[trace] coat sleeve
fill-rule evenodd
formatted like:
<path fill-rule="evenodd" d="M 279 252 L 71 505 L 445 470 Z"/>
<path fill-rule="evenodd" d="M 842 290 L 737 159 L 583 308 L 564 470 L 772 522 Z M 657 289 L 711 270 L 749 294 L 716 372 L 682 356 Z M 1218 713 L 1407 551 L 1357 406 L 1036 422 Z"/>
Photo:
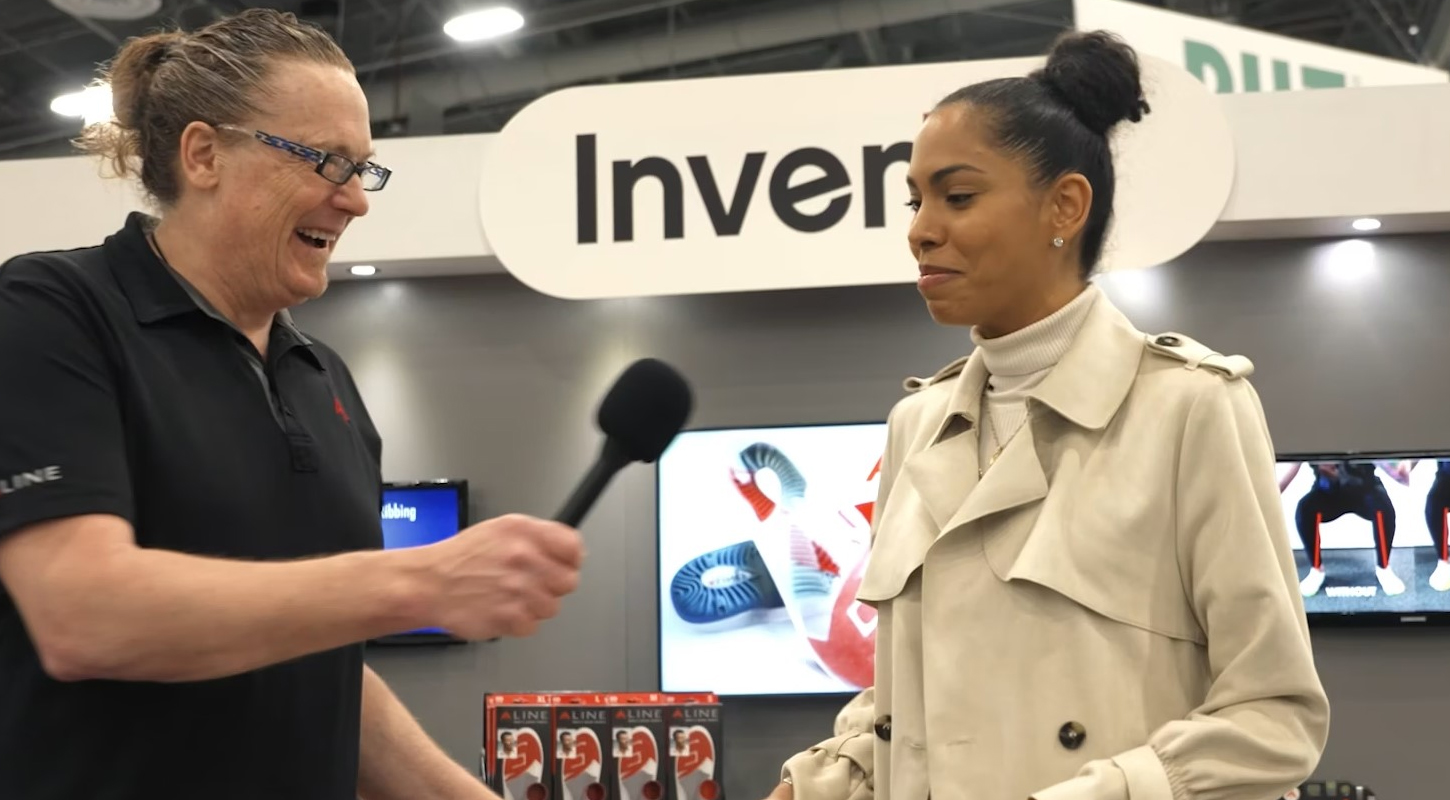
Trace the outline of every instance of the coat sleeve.
<path fill-rule="evenodd" d="M 1206 636 L 1211 687 L 1201 705 L 1185 718 L 1162 725 L 1142 747 L 1087 764 L 1076 777 L 1036 793 L 1033 800 L 1258 800 L 1281 796 L 1307 778 L 1317 766 L 1328 735 L 1329 705 L 1316 669 L 1276 480 L 1274 451 L 1258 395 L 1246 380 L 1215 380 L 1196 396 L 1187 412 L 1175 480 L 1178 555 L 1183 584 Z"/>
<path fill-rule="evenodd" d="M 874 794 L 875 714 L 875 687 L 868 687 L 850 700 L 837 715 L 832 736 L 791 757 L 782 765 L 781 779 L 792 783 L 794 800 L 872 800 Z M 882 457 L 871 535 L 873 547 L 882 514 L 902 459 L 899 452 L 904 446 L 897 427 L 901 407 L 899 403 L 888 416 L 886 445 Z"/>
<path fill-rule="evenodd" d="M 833 736 L 788 759 L 782 767 L 782 779 L 791 781 L 794 800 L 871 800 L 874 794 L 873 776 L 874 764 L 874 688 L 868 688 L 855 696 L 837 715 Z"/>

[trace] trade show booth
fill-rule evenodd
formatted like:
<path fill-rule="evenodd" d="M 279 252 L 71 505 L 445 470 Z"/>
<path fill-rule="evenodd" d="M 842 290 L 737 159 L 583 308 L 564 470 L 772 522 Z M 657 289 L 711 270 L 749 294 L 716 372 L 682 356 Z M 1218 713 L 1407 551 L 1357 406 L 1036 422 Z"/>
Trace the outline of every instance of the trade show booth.
<path fill-rule="evenodd" d="M 549 515 L 596 455 L 595 402 L 627 363 L 654 356 L 677 366 L 697 391 L 691 424 L 657 463 L 623 470 L 582 528 L 591 555 L 580 590 L 537 636 L 465 645 L 438 629 L 406 632 L 370 647 L 370 660 L 452 756 L 486 774 L 509 800 L 758 800 L 776 784 L 781 758 L 826 737 L 844 700 L 871 682 L 875 616 L 853 597 L 867 551 L 887 415 L 909 376 L 926 376 L 972 349 L 966 332 L 936 327 L 922 308 L 906 243 L 905 168 L 922 116 L 940 96 L 977 79 L 1026 74 L 1041 58 L 1007 59 L 565 88 L 530 103 L 498 133 L 378 139 L 376 161 L 392 169 L 391 181 L 337 244 L 329 293 L 294 310 L 298 324 L 347 358 L 385 443 L 383 517 L 391 548 L 435 540 L 507 511 Z M 1440 421 L 1450 301 L 1450 83 L 1443 72 L 1410 65 L 1324 65 L 1321 50 L 1209 24 L 1183 29 L 1103 3 L 1085 5 L 1077 26 L 1119 28 L 1143 54 L 1150 115 L 1117 139 L 1119 196 L 1098 285 L 1142 330 L 1186 333 L 1220 351 L 1249 357 L 1280 462 L 1282 507 L 1334 719 L 1329 747 L 1309 796 L 1417 800 L 1436 787 L 1450 701 L 1443 678 L 1450 656 L 1450 496 L 1450 430 Z M 145 203 L 134 189 L 76 157 L 0 162 L 1 255 L 94 246 Z M 1359 476 L 1376 500 L 1347 512 L 1322 476 L 1341 471 Z M 815 569 L 804 577 L 791 556 L 787 517 L 810 519 Z"/>

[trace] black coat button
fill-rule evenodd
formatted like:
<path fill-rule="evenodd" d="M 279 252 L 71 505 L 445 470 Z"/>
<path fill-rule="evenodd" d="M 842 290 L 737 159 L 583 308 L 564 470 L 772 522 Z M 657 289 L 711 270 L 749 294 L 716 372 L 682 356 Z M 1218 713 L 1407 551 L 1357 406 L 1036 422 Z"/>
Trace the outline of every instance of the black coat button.
<path fill-rule="evenodd" d="M 1068 722 L 1061 727 L 1058 734 L 1060 743 L 1066 748 L 1070 750 L 1076 750 L 1081 746 L 1086 736 L 1085 728 L 1079 723 L 1075 722 Z"/>
<path fill-rule="evenodd" d="M 1178 346 L 1182 343 L 1179 337 L 1171 335 L 1162 335 L 1155 338 L 1155 343 L 1161 346 L 1168 347 L 1174 347 Z"/>
<path fill-rule="evenodd" d="M 890 715 L 882 715 L 875 720 L 874 725 L 874 731 L 878 738 L 884 741 L 890 741 L 891 737 L 891 719 Z"/>

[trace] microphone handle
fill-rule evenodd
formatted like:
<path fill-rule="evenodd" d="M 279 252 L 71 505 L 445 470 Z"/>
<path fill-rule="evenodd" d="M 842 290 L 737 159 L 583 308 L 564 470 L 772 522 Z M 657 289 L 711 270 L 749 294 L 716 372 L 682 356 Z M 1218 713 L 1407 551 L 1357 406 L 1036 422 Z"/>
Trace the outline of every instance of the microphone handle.
<path fill-rule="evenodd" d="M 555 516 L 555 520 L 576 528 L 578 527 L 616 473 L 631 461 L 618 444 L 611 439 L 606 439 L 593 465 Z"/>

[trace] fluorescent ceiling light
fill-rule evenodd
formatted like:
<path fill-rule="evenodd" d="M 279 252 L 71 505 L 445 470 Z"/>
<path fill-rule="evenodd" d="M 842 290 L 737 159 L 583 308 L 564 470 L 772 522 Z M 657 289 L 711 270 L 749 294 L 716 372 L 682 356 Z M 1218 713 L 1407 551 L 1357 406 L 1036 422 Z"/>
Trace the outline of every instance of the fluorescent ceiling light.
<path fill-rule="evenodd" d="M 111 88 L 107 85 L 92 85 L 80 91 L 59 95 L 51 102 L 50 107 L 53 112 L 63 116 L 82 118 L 87 126 L 112 119 L 113 113 Z"/>
<path fill-rule="evenodd" d="M 356 276 L 366 277 L 375 275 L 377 271 L 376 267 L 371 265 L 355 265 L 350 268 L 350 273 Z"/>
<path fill-rule="evenodd" d="M 1356 231 L 1373 231 L 1381 228 L 1381 223 L 1378 219 L 1372 218 L 1361 218 L 1353 221 L 1352 226 Z"/>
<path fill-rule="evenodd" d="M 444 32 L 455 40 L 462 42 L 476 42 L 500 37 L 520 30 L 524 24 L 524 18 L 519 12 L 511 8 L 500 6 L 495 6 L 455 16 L 444 25 Z"/>

